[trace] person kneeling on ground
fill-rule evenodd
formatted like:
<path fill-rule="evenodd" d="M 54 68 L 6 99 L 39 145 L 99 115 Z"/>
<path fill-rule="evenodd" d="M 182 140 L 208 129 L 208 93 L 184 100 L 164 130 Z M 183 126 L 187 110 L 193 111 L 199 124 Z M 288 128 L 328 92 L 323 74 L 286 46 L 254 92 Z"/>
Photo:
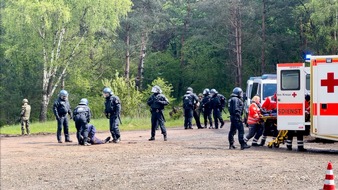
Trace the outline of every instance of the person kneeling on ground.
<path fill-rule="evenodd" d="M 259 104 L 260 106 L 260 97 L 258 96 L 254 96 L 252 99 L 252 103 L 249 108 L 249 114 L 247 122 L 249 126 L 249 133 L 244 137 L 244 141 L 247 142 L 253 137 L 254 137 L 253 141 L 252 142 L 252 146 L 258 146 L 258 140 L 261 136 L 263 131 L 263 127 L 261 123 L 261 119 L 262 115 L 261 114 Z"/>
<path fill-rule="evenodd" d="M 97 144 L 104 144 L 108 142 L 109 142 L 110 138 L 110 136 L 103 140 L 100 139 L 95 136 L 96 132 L 96 128 L 91 124 L 87 124 L 88 132 L 88 138 L 87 143 L 94 144 L 92 145 Z M 83 138 L 81 143 L 84 144 L 83 140 Z M 84 135 L 82 134 L 81 134 L 82 136 Z"/>

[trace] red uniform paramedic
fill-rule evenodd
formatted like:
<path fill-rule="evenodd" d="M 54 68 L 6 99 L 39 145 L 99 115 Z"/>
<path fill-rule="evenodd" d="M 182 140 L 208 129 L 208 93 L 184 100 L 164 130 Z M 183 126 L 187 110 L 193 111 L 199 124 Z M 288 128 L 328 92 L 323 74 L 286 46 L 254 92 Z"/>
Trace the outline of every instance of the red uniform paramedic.
<path fill-rule="evenodd" d="M 247 122 L 249 126 L 249 133 L 244 137 L 244 141 L 246 142 L 252 138 L 253 136 L 254 138 L 252 142 L 252 146 L 258 146 L 257 142 L 260 137 L 261 136 L 263 131 L 263 127 L 260 120 L 262 116 L 261 114 L 260 107 L 260 100 L 259 96 L 254 96 L 252 99 L 252 103 L 249 108 L 249 113 Z"/>

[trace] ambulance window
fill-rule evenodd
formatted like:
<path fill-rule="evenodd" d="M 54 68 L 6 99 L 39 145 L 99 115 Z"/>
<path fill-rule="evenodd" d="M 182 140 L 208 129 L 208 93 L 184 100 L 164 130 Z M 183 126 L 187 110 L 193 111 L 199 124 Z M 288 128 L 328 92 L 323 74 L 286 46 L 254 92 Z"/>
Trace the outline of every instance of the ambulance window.
<path fill-rule="evenodd" d="M 250 99 L 254 98 L 252 97 L 258 94 L 257 93 L 258 83 L 253 83 L 252 90 L 251 89 Z"/>
<path fill-rule="evenodd" d="M 269 83 L 267 84 L 263 84 L 263 100 L 267 99 L 265 98 L 267 97 L 275 95 L 273 94 L 276 93 L 277 89 L 277 84 L 272 84 L 274 83 L 269 84 Z"/>
<path fill-rule="evenodd" d="M 281 72 L 281 90 L 300 90 L 300 70 L 284 70 L 282 71 Z"/>
<path fill-rule="evenodd" d="M 310 91 L 310 74 L 306 74 L 306 90 Z"/>
<path fill-rule="evenodd" d="M 258 85 L 257 95 L 262 99 L 261 96 L 261 85 Z"/>

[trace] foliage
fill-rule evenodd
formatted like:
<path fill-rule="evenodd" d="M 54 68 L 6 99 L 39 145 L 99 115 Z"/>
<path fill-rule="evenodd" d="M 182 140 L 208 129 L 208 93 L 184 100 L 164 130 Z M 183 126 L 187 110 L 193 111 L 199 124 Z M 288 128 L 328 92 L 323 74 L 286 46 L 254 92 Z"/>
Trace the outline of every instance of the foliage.
<path fill-rule="evenodd" d="M 235 65 L 236 59 L 234 51 L 235 43 L 231 11 L 234 3 L 241 2 L 242 60 L 242 87 L 250 76 L 261 75 L 262 53 L 265 55 L 265 73 L 274 73 L 278 62 L 303 62 L 303 53 L 324 54 L 337 54 L 338 44 L 338 28 L 337 23 L 338 1 L 328 0 L 285 0 L 281 1 L 271 0 L 202 0 L 165 0 L 121 0 L 98 0 L 94 2 L 87 0 L 75 0 L 71 1 L 61 0 L 49 1 L 18 0 L 14 1 L 4 0 L 1 4 L 0 27 L 0 125 L 11 124 L 18 118 L 22 99 L 27 97 L 32 107 L 32 122 L 39 120 L 43 101 L 48 102 L 47 119 L 54 119 L 50 104 L 56 97 L 57 92 L 64 87 L 70 94 L 69 99 L 73 109 L 81 98 L 88 98 L 95 119 L 103 117 L 102 82 L 113 88 L 115 93 L 122 99 L 123 112 L 124 116 L 139 117 L 148 117 L 146 100 L 150 95 L 150 88 L 155 84 L 160 86 L 171 103 L 170 107 L 179 103 L 187 87 L 191 86 L 197 94 L 205 88 L 214 88 L 227 97 L 237 81 Z M 140 60 L 144 61 L 144 72 L 141 92 L 134 88 L 135 80 L 126 81 L 115 72 L 124 73 L 127 48 L 130 52 L 130 76 L 139 76 L 138 72 Z M 265 42 L 263 38 L 262 19 L 264 1 L 265 3 Z M 125 44 L 127 33 L 130 38 L 130 45 Z M 143 45 L 145 48 L 145 58 L 141 59 Z"/>
<path fill-rule="evenodd" d="M 127 116 L 133 116 L 131 117 L 139 116 L 140 114 L 143 102 L 142 103 L 143 98 L 143 94 L 135 88 L 135 82 L 134 80 L 130 80 L 126 81 L 123 76 L 119 76 L 119 74 L 116 70 L 115 77 L 115 78 L 110 80 L 106 79 L 102 79 L 102 84 L 106 87 L 110 87 L 115 95 L 119 97 L 121 102 L 122 108 L 122 115 Z"/>
<path fill-rule="evenodd" d="M 173 86 L 167 81 L 160 77 L 159 77 L 152 81 L 152 82 L 143 93 L 145 98 L 144 101 L 147 101 L 148 99 L 152 94 L 151 90 L 153 86 L 157 85 L 158 86 L 161 88 L 162 92 L 162 94 L 164 94 L 169 101 L 169 103 L 171 103 L 175 101 L 175 99 L 172 95 L 173 90 Z"/>

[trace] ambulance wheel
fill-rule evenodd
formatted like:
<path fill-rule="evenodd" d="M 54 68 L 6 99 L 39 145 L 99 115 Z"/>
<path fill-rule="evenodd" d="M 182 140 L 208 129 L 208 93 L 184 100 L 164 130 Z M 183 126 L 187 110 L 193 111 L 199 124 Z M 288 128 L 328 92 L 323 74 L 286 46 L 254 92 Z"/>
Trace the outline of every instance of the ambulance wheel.
<path fill-rule="evenodd" d="M 279 148 L 279 143 L 274 143 L 274 147 L 277 148 Z"/>

